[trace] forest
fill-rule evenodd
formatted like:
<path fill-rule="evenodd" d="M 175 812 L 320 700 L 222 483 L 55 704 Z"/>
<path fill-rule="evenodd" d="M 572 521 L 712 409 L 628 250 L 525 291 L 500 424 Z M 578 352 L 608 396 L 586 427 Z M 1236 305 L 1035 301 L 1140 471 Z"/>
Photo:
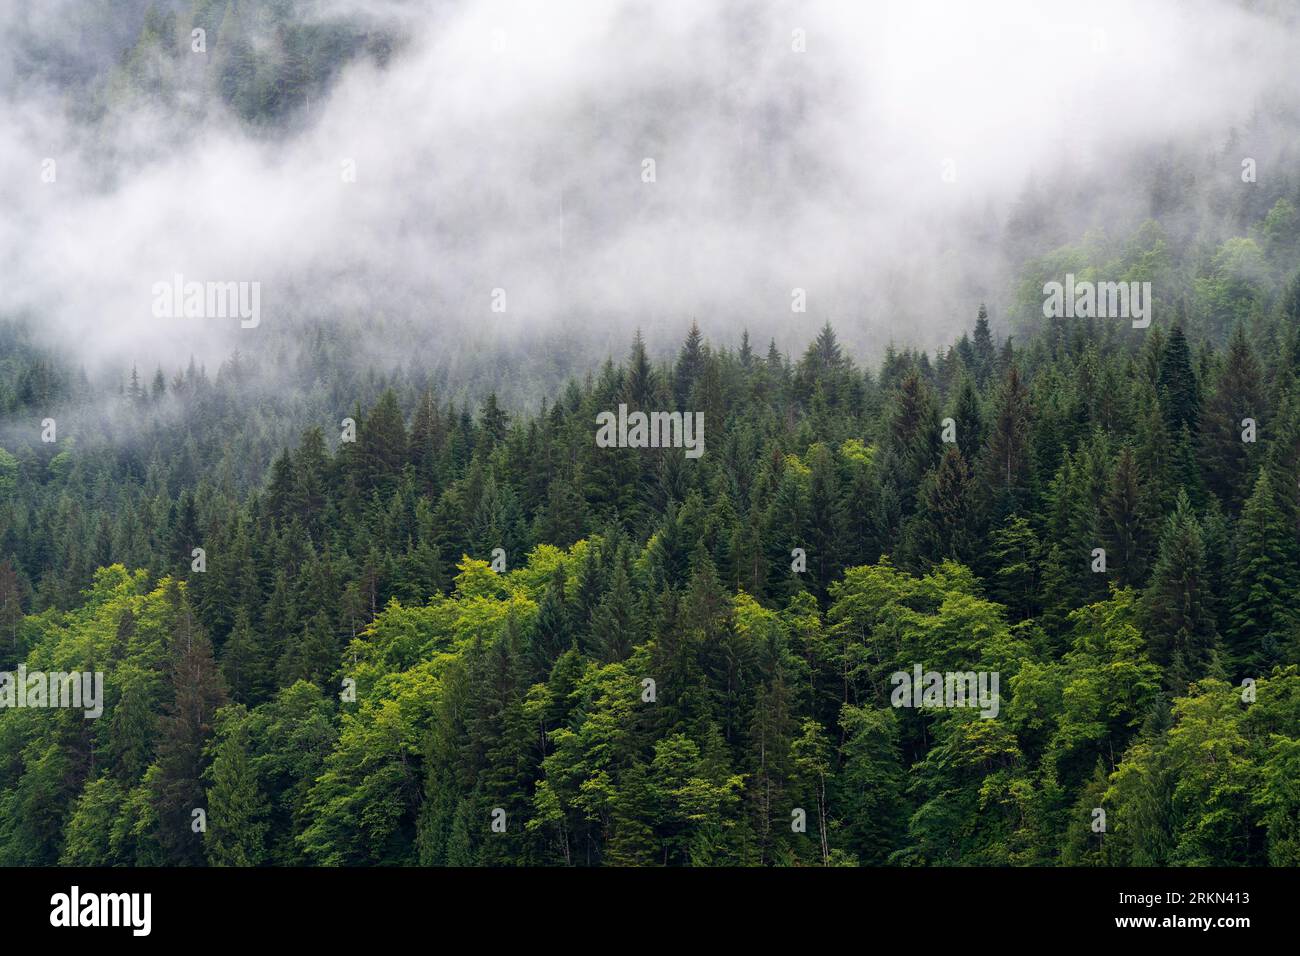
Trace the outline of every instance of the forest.
<path fill-rule="evenodd" d="M 675 354 L 655 362 L 638 335 L 623 359 L 564 386 L 532 412 L 443 400 L 419 372 L 354 376 L 367 405 L 342 403 L 349 379 L 329 374 L 342 346 L 322 332 L 291 374 L 317 388 L 285 392 L 257 362 L 235 355 L 212 375 L 195 365 L 145 382 L 134 369 L 105 392 L 14 323 L 5 325 L 3 395 L 7 433 L 28 433 L 0 454 L 0 670 L 104 671 L 105 713 L 0 709 L 0 861 L 6 864 L 633 865 L 1294 865 L 1300 861 L 1300 617 L 1300 275 L 1294 271 L 1295 206 L 1286 199 L 1187 278 L 1185 314 L 1138 331 L 1112 320 L 1057 320 L 1023 342 L 993 336 L 987 314 L 940 356 L 892 348 L 876 370 L 857 366 L 827 323 L 797 358 L 748 342 L 713 345 L 694 324 Z M 594 439 L 598 414 L 618 406 L 703 412 L 708 451 L 694 461 L 679 448 L 600 448 Z M 890 674 L 914 668 L 1000 674 L 1000 713 L 891 707 Z M 1118 274 L 1138 277 L 1164 245 L 1154 225 L 1135 236 Z M 38 421 L 56 406 L 74 436 L 41 443 Z M 1251 269 L 1224 267 L 1226 256 L 1250 257 Z"/>
<path fill-rule="evenodd" d="M 214 364 L 160 360 L 142 346 L 138 364 L 100 363 L 49 331 L 45 315 L 0 303 L 0 677 L 24 673 L 103 673 L 102 711 L 0 705 L 0 866 L 1300 866 L 1300 178 L 1241 176 L 1233 143 L 1204 152 L 1171 150 L 1134 188 L 1151 216 L 1059 237 L 1049 189 L 1028 190 L 1009 218 L 1017 275 L 992 309 L 973 297 L 960 313 L 936 317 L 955 333 L 938 349 L 896 344 L 864 351 L 855 314 L 782 316 L 787 342 L 704 312 L 587 361 L 600 338 L 568 350 L 570 330 L 531 330 L 525 343 L 455 352 L 453 337 L 431 335 L 432 318 L 328 311 L 271 317 Z M 223 110 L 260 138 L 306 124 L 348 62 L 379 70 L 403 45 L 378 27 L 302 21 L 280 0 L 139 4 L 140 30 L 126 30 L 105 6 L 88 24 L 125 33 L 106 67 L 42 47 L 13 50 L 22 69 L 67 91 L 84 122 L 110 124 L 124 104 L 146 102 L 198 121 Z M 1045 283 L 1150 282 L 1148 328 L 1124 318 L 1044 318 Z M 991 675 L 994 707 L 897 706 L 896 674 Z M 621 409 L 703 422 L 698 448 L 599 441 L 600 423 Z M 422 337 L 448 343 L 387 360 L 373 343 Z M 207 29 L 212 51 L 200 69 L 174 40 Z"/>

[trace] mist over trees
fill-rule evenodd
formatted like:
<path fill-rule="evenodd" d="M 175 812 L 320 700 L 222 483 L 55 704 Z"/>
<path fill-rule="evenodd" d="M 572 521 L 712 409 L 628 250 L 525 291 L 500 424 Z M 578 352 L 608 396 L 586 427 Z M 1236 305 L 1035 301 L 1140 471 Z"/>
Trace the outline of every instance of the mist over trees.
<path fill-rule="evenodd" d="M 46 339 L 79 353 L 90 375 L 131 366 L 219 365 L 235 350 L 254 354 L 310 342 L 312 325 L 338 331 L 367 364 L 386 369 L 413 361 L 448 373 L 451 389 L 476 376 L 511 406 L 536 403 L 643 334 L 655 360 L 665 358 L 693 317 L 711 335 L 733 342 L 746 327 L 755 341 L 797 353 L 828 319 L 850 353 L 877 362 L 889 345 L 943 351 L 981 300 L 1003 334 L 1039 317 L 1038 288 L 1082 259 L 1102 270 L 1122 260 L 1153 283 L 1159 312 L 1179 315 L 1189 274 L 1221 282 L 1220 297 L 1201 300 L 1218 322 L 1254 284 L 1271 211 L 1294 191 L 1297 31 L 1290 5 L 1208 0 L 1075 4 L 1062 0 L 1003 0 L 996 15 L 953 1 L 889 9 L 752 0 L 722 6 L 670 0 L 542 7 L 524 0 L 447 4 L 285 0 L 54 0 L 0 15 L 0 44 L 15 55 L 0 67 L 0 202 L 0 253 L 8 264 L 4 315 L 33 321 Z M 160 321 L 150 312 L 150 288 L 178 273 L 199 280 L 259 280 L 266 314 L 254 334 L 224 321 Z M 508 292 L 508 310 L 491 311 L 493 289 Z M 1060 255 L 1029 273 L 1022 266 L 1056 249 Z M 802 290 L 806 312 L 791 313 L 792 290 Z"/>
<path fill-rule="evenodd" d="M 198 238 L 269 255 L 268 290 L 288 289 L 253 335 L 155 323 L 156 337 L 114 325 L 82 338 L 70 314 L 102 296 L 99 317 L 118 316 L 168 257 L 132 257 L 154 220 L 127 223 L 99 271 L 114 280 L 46 303 L 30 265 L 71 232 L 161 198 L 220 128 L 220 161 L 194 172 L 200 184 L 219 166 L 246 185 L 193 203 L 268 202 L 315 155 L 336 189 L 339 132 L 361 112 L 401 117 L 410 77 L 480 63 L 409 10 L 253 0 L 88 5 L 75 31 L 34 12 L 3 17 L 5 93 L 66 100 L 64 120 L 111 153 L 94 188 L 76 181 L 87 219 L 17 198 L 13 296 L 0 309 L 0 672 L 104 672 L 103 716 L 66 708 L 0 706 L 0 865 L 1300 866 L 1300 180 L 1295 175 L 1295 100 L 1261 95 L 1221 126 L 1217 98 L 1192 122 L 1174 102 L 1148 142 L 1120 118 L 1113 157 L 1015 166 L 1015 190 L 920 213 L 905 230 L 889 209 L 854 239 L 815 201 L 780 216 L 772 208 L 820 175 L 844 192 L 849 222 L 907 176 L 851 174 L 831 133 L 823 156 L 782 129 L 742 145 L 773 167 L 702 190 L 733 153 L 720 147 L 674 187 L 686 146 L 717 142 L 716 115 L 813 121 L 825 75 L 770 58 L 779 97 L 724 95 L 657 139 L 664 197 L 603 200 L 605 140 L 640 125 L 613 106 L 675 101 L 654 76 L 585 101 L 596 118 L 574 141 L 595 160 L 547 179 L 569 154 L 543 136 L 520 192 L 463 189 L 477 160 L 397 127 L 379 174 L 454 165 L 426 192 L 399 175 L 346 211 L 233 233 L 221 217 L 154 237 L 189 275 Z M 1124 318 L 1044 318 L 1044 284 L 1069 274 L 1084 282 L 1151 282 L 1154 322 L 1144 330 Z M 675 447 L 600 447 L 597 417 L 619 411 L 703 415 L 703 455 Z M 489 312 L 489 280 L 464 300 L 422 286 L 490 258 L 504 234 L 547 281 L 510 283 L 511 311 Z M 992 709 L 899 704 L 894 687 L 914 671 L 998 676 Z M 712 18 L 675 7 L 653 30 L 625 3 L 576 37 L 686 36 L 713 50 Z M 1284 47 L 1294 16 L 1282 5 L 1199 5 L 1232 36 L 1274 26 Z M 794 259 L 836 290 L 793 312 L 785 242 L 808 244 Z M 684 264 L 701 223 L 722 223 L 698 271 L 735 262 L 712 289 Z M 537 107 L 510 76 L 481 99 L 493 119 Z M 351 238 L 336 260 L 305 255 L 304 225 Z M 433 255 L 479 203 L 510 214 L 460 234 L 449 260 Z M 646 256 L 602 273 L 640 234 L 616 223 L 643 215 Z M 176 143 L 122 131 L 160 116 L 177 121 Z M 470 4 L 443 24 L 452 36 L 487 37 Z M 789 52 L 780 6 L 754 20 L 755 48 L 770 26 Z M 512 33 L 531 76 L 571 90 Z M 736 67 L 723 56 L 698 67 L 699 90 Z M 432 91 L 453 134 L 474 127 Z M 738 197 L 768 176 L 774 191 L 748 208 Z M 618 167 L 639 188 L 639 140 Z M 517 174 L 517 150 L 501 149 L 499 173 Z M 701 207 L 700 220 L 675 218 L 682 197 Z M 192 29 L 205 30 L 204 60 L 191 59 Z M 727 297 L 764 272 L 759 294 Z"/>
<path fill-rule="evenodd" d="M 8 326 L 3 396 L 9 426 L 61 401 L 72 435 L 52 444 L 30 440 L 2 453 L 1 665 L 109 671 L 105 716 L 0 710 L 0 858 L 8 863 L 415 864 L 1295 864 L 1291 747 L 1300 726 L 1300 624 L 1291 599 L 1300 587 L 1300 337 L 1291 278 L 1265 283 L 1224 329 L 1193 342 L 1177 320 L 1129 346 L 1129 330 L 1094 320 L 1045 330 L 1022 345 L 993 334 L 985 312 L 941 355 L 892 349 L 877 369 L 860 368 L 827 324 L 801 354 L 711 341 L 693 325 L 674 358 L 652 362 L 639 335 L 622 361 L 559 389 L 534 412 L 508 410 L 490 393 L 476 404 L 444 400 L 422 375 L 358 373 L 355 407 L 335 404 L 348 389 L 267 389 L 255 363 L 129 377 L 105 393 Z M 618 406 L 704 410 L 707 452 L 694 462 L 677 449 L 599 449 L 592 439 L 597 412 Z M 891 707 L 890 674 L 912 667 L 1000 673 L 1001 716 Z M 208 832 L 190 833 L 190 808 L 206 807 Z M 354 443 L 327 416 L 355 418 Z M 1257 422 L 1257 441 L 1242 441 L 1242 416 Z M 1095 807 L 1109 814 L 1104 834 L 1091 831 Z M 305 367 L 302 381 L 347 382 Z M 193 547 L 207 553 L 204 573 L 192 571 Z M 282 427 L 317 417 L 294 438 Z"/>

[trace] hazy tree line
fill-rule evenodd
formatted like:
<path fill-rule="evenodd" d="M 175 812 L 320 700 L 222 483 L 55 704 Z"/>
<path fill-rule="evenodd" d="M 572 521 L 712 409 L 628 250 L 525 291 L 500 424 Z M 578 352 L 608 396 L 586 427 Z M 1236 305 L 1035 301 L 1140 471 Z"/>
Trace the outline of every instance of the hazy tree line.
<path fill-rule="evenodd" d="M 270 128 L 319 100 L 343 67 L 362 57 L 383 66 L 400 40 L 390 32 L 355 16 L 329 16 L 329 11 L 293 0 L 86 0 L 54 31 L 16 29 L 11 36 L 15 75 L 21 80 L 34 80 L 61 92 L 72 114 L 83 120 L 100 120 L 125 105 L 144 105 L 166 109 L 172 118 L 204 118 L 215 106 L 250 124 Z"/>
<path fill-rule="evenodd" d="M 280 379 L 239 355 L 215 371 L 131 372 L 107 390 L 9 323 L 1 330 L 0 395 L 7 449 L 0 451 L 0 669 L 104 670 L 108 701 L 98 721 L 74 711 L 0 710 L 0 862 L 105 864 L 821 864 L 1295 864 L 1300 861 L 1300 617 L 1300 299 L 1294 211 L 1280 202 L 1256 228 L 1174 280 L 1155 325 L 1139 334 L 1120 319 L 1048 322 L 1022 342 L 996 338 L 982 309 L 969 333 L 938 355 L 891 349 L 876 369 L 859 368 L 826 325 L 798 358 L 748 341 L 714 345 L 694 325 L 673 357 L 655 361 L 638 335 L 624 358 L 564 387 L 534 412 L 447 400 L 418 368 L 382 375 L 346 367 L 346 346 L 321 334 Z M 618 407 L 704 412 L 706 454 L 596 447 L 595 414 Z M 913 668 L 1000 673 L 1000 715 L 890 707 L 890 673 Z M 1152 224 L 1092 262 L 1088 242 L 1043 259 L 1107 278 L 1139 277 L 1166 243 Z M 67 424 L 52 445 L 36 439 L 49 407 Z M 344 416 L 355 419 L 356 442 L 340 441 Z"/>

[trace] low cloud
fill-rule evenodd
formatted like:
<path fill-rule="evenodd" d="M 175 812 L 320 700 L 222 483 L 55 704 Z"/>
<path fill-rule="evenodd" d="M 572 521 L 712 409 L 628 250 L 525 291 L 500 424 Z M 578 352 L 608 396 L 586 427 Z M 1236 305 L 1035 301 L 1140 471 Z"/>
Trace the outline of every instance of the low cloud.
<path fill-rule="evenodd" d="M 1002 233 L 1013 203 L 1034 183 L 1080 185 L 1053 204 L 1054 231 L 1072 237 L 1101 222 L 1143 217 L 1145 200 L 1119 160 L 1178 147 L 1209 155 L 1257 112 L 1295 103 L 1296 33 L 1279 25 L 1280 9 L 1224 2 L 1078 3 L 1008 0 L 992 6 L 943 1 L 887 4 L 638 0 L 564 5 L 483 0 L 463 3 L 319 4 L 311 15 L 381 22 L 403 38 L 386 65 L 359 60 L 297 121 L 270 135 L 211 109 L 198 117 L 137 102 L 89 124 L 51 86 L 0 72 L 0 239 L 5 313 L 29 315 L 45 333 L 94 361 L 216 359 L 235 346 L 249 352 L 302 319 L 375 317 L 405 321 L 432 353 L 564 328 L 599 354 L 623 351 L 634 327 L 676 338 L 693 317 L 717 338 L 732 338 L 744 324 L 756 340 L 799 349 L 828 318 L 859 352 L 892 341 L 934 348 L 969 324 L 977 301 L 1004 296 L 1010 260 Z M 255 330 L 225 319 L 155 319 L 150 289 L 178 273 L 202 281 L 261 282 L 263 320 Z M 16 19 L 0 20 L 0 43 L 47 33 L 75 51 L 73 18 Z M 794 288 L 806 289 L 807 313 L 790 312 Z M 506 290 L 506 312 L 491 311 L 493 289 Z M 46 158 L 56 162 L 56 182 L 40 179 Z M 654 182 L 643 181 L 644 160 L 654 160 Z"/>

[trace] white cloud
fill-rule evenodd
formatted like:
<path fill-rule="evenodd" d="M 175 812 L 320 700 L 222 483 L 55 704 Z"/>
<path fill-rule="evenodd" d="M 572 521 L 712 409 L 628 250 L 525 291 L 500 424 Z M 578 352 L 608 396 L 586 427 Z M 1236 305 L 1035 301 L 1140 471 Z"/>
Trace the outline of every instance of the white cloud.
<path fill-rule="evenodd" d="M 452 349 L 490 322 L 498 332 L 572 323 L 621 351 L 634 325 L 678 333 L 695 316 L 715 331 L 740 325 L 799 346 L 829 317 L 852 343 L 878 345 L 887 338 L 933 346 L 970 321 L 975 300 L 999 293 L 1004 262 L 987 239 L 1027 181 L 1069 169 L 1112 190 L 1095 208 L 1128 200 L 1132 184 L 1106 180 L 1114 156 L 1173 140 L 1218 147 L 1228 126 L 1247 119 L 1261 97 L 1295 75 L 1296 35 L 1230 2 L 1073 3 L 1011 0 L 992 5 L 932 0 L 898 4 L 627 0 L 562 4 L 482 0 L 457 4 L 386 4 L 380 15 L 399 15 L 410 40 L 384 70 L 364 63 L 349 68 L 308 127 L 271 140 L 214 117 L 195 130 L 177 117 L 142 112 L 95 135 L 63 119 L 57 104 L 26 89 L 0 100 L 0 250 L 6 311 L 27 310 L 95 358 L 156 351 L 168 358 L 253 347 L 289 315 L 380 314 L 416 320 L 434 348 Z M 256 333 L 211 321 L 153 319 L 150 286 L 176 272 L 199 279 L 261 281 L 264 319 Z M 790 288 L 808 289 L 808 314 L 790 315 Z M 58 183 L 40 184 L 39 163 L 47 155 L 58 161 Z M 494 287 L 509 291 L 507 315 L 488 311 Z M 640 181 L 642 158 L 656 159 L 657 183 Z M 355 159 L 357 183 L 342 183 L 338 163 Z M 807 53 L 790 49 L 795 28 L 806 31 Z M 955 162 L 956 183 L 939 176 L 945 159 Z M 329 3 L 323 14 L 347 12 L 348 4 Z"/>

